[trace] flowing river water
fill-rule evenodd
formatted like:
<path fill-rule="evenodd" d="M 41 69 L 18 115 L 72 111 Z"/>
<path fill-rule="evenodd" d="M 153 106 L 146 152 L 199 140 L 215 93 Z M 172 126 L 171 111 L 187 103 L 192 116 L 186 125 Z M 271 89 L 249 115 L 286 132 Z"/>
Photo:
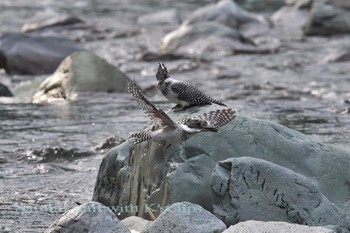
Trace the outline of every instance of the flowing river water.
<path fill-rule="evenodd" d="M 96 175 L 105 151 L 98 146 L 107 139 L 117 144 L 126 139 L 129 133 L 140 130 L 148 121 L 127 93 L 88 93 L 79 95 L 76 101 L 47 104 L 33 104 L 29 101 L 35 85 L 28 84 L 26 90 L 18 89 L 14 98 L 0 98 L 0 232 L 42 232 L 61 213 L 79 203 L 83 203 L 91 199 Z M 349 63 L 323 64 L 318 63 L 328 53 L 324 48 L 325 42 L 329 46 L 349 39 L 349 37 L 336 37 L 334 41 L 324 38 L 311 38 L 307 41 L 292 41 L 287 48 L 280 53 L 269 55 L 241 55 L 218 58 L 210 64 L 186 59 L 165 62 L 173 77 L 194 83 L 207 94 L 225 102 L 229 106 L 237 108 L 239 113 L 262 119 L 270 120 L 309 135 L 319 141 L 347 148 L 350 137 L 349 111 L 350 107 L 350 68 Z M 89 39 L 81 45 L 117 66 L 129 76 L 133 78 L 146 90 L 146 94 L 162 109 L 168 109 L 173 105 L 166 101 L 155 88 L 155 74 L 158 62 L 146 62 L 135 59 L 142 46 L 156 47 L 163 35 L 177 27 L 173 25 L 146 27 L 137 25 L 135 18 L 141 15 L 168 8 L 177 8 L 182 18 L 200 6 L 208 4 L 209 1 L 137 1 L 96 1 L 98 12 L 91 12 L 91 5 L 86 1 L 60 1 L 48 0 L 31 2 L 22 0 L 9 0 L 0 2 L 0 32 L 18 31 L 25 22 L 37 12 L 49 8 L 58 12 L 75 14 L 94 25 L 108 25 L 112 31 L 138 31 L 133 37 L 110 38 L 108 29 L 102 32 L 102 39 Z M 43 78 L 35 76 L 11 76 L 1 73 L 0 80 L 14 90 L 18 83 Z M 79 38 L 81 31 L 70 31 L 66 36 L 74 39 Z M 253 1 L 247 1 L 247 8 L 252 10 Z M 266 12 L 274 11 L 269 7 Z"/>

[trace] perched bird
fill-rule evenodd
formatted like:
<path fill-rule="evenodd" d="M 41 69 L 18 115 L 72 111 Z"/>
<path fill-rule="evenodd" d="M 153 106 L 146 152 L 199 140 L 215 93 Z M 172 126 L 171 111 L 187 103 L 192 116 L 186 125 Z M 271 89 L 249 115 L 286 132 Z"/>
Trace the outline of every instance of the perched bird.
<path fill-rule="evenodd" d="M 147 99 L 142 93 L 140 89 L 133 83 L 129 81 L 128 90 L 132 97 L 135 97 L 140 107 L 149 118 L 155 123 L 159 125 L 159 129 L 154 131 L 143 131 L 131 134 L 129 137 L 133 142 L 135 144 L 148 140 L 152 140 L 157 142 L 164 146 L 168 147 L 171 145 L 178 144 L 186 140 L 193 135 L 200 132 L 210 131 L 213 132 L 218 132 L 220 127 L 228 123 L 235 118 L 235 111 L 230 108 L 221 109 L 209 112 L 193 117 L 183 119 L 175 122 L 162 110 L 158 108 L 147 100 Z"/>
<path fill-rule="evenodd" d="M 158 87 L 162 93 L 168 100 L 177 104 L 174 108 L 173 106 L 174 111 L 180 111 L 188 107 L 194 106 L 198 106 L 209 105 L 213 103 L 223 106 L 227 106 L 225 104 L 206 95 L 197 88 L 190 83 L 180 81 L 170 78 L 167 69 L 163 63 L 159 63 L 158 70 L 156 74 L 157 81 L 158 83 Z"/>

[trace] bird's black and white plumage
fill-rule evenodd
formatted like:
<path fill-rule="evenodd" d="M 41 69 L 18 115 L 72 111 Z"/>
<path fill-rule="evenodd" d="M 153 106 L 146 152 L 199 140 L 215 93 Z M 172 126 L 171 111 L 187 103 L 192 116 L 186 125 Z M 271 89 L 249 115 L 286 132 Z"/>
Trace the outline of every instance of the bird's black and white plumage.
<path fill-rule="evenodd" d="M 155 141 L 165 146 L 168 146 L 181 143 L 196 133 L 208 131 L 214 132 L 218 132 L 220 127 L 228 123 L 235 118 L 235 111 L 230 108 L 221 109 L 209 112 L 193 117 L 183 119 L 179 121 L 175 122 L 162 110 L 158 108 L 150 102 L 148 100 L 142 93 L 140 89 L 133 83 L 129 82 L 128 89 L 132 97 L 136 98 L 139 106 L 150 119 L 159 126 L 159 129 L 154 131 L 143 131 L 131 134 L 129 138 L 136 144 L 144 141 L 151 140 Z"/>
<path fill-rule="evenodd" d="M 162 93 L 168 100 L 177 104 L 174 108 L 173 106 L 174 111 L 178 111 L 182 110 L 187 107 L 209 105 L 213 103 L 223 106 L 227 106 L 225 104 L 208 96 L 202 92 L 196 87 L 190 83 L 176 80 L 171 78 L 168 73 L 167 69 L 163 63 L 159 63 L 158 70 L 156 74 L 157 81 L 158 83 L 158 87 Z"/>

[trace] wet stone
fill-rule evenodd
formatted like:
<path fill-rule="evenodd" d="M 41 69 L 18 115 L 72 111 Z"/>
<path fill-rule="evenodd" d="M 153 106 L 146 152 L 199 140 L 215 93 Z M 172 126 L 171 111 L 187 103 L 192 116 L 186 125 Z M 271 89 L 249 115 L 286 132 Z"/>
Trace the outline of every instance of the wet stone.
<path fill-rule="evenodd" d="M 74 25 L 74 24 L 83 23 L 83 20 L 73 15 L 71 15 L 55 12 L 51 10 L 45 10 L 47 11 L 37 13 L 22 26 L 21 31 L 23 32 L 27 32 L 45 29 L 46 28 L 61 26 Z"/>
<path fill-rule="evenodd" d="M 155 221 L 151 222 L 146 232 L 144 233 L 163 232 L 178 232 L 189 233 L 196 232 L 217 233 L 221 232 L 226 229 L 225 224 L 214 216 L 214 215 L 198 205 L 187 202 L 182 202 L 173 204 L 165 209 L 159 216 Z"/>
<path fill-rule="evenodd" d="M 310 16 L 303 29 L 305 34 L 311 36 L 319 35 L 326 36 L 348 33 L 350 32 L 350 10 L 343 8 L 341 5 L 326 1 L 314 1 L 312 7 Z"/>
<path fill-rule="evenodd" d="M 95 148 L 96 150 L 102 152 L 100 153 L 104 153 L 110 149 L 119 145 L 125 141 L 125 139 L 120 138 L 117 136 L 113 136 L 106 139 Z"/>
<path fill-rule="evenodd" d="M 64 59 L 54 74 L 53 74 L 42 82 L 36 92 L 33 96 L 32 101 L 34 103 L 45 103 L 55 101 L 67 101 L 74 100 L 77 96 L 79 92 L 105 92 L 109 93 L 114 92 L 126 92 L 127 88 L 127 83 L 128 77 L 116 67 L 110 64 L 105 60 L 98 56 L 88 52 L 75 52 Z"/>
<path fill-rule="evenodd" d="M 141 16 L 137 18 L 137 23 L 142 25 L 155 24 L 177 24 L 181 21 L 180 20 L 179 12 L 175 8 L 173 9 L 169 9 Z"/>
<path fill-rule="evenodd" d="M 96 233 L 100 232 L 109 233 L 130 233 L 130 231 L 114 214 L 110 209 L 103 205 L 99 203 L 93 202 L 89 202 L 74 208 L 65 213 L 53 222 L 45 232 L 45 233 L 78 232 L 87 232 Z"/>
<path fill-rule="evenodd" d="M 13 97 L 13 94 L 12 93 L 7 86 L 1 83 L 0 84 L 0 97 Z"/>
<path fill-rule="evenodd" d="M 2 53 L 6 60 L 6 72 L 12 74 L 48 74 L 54 72 L 60 63 L 65 57 L 74 52 L 82 49 L 78 44 L 66 38 L 50 36 L 32 36 L 20 33 L 5 33 L 1 35 L 0 40 Z M 3 65 L 0 57 L 0 69 Z"/>

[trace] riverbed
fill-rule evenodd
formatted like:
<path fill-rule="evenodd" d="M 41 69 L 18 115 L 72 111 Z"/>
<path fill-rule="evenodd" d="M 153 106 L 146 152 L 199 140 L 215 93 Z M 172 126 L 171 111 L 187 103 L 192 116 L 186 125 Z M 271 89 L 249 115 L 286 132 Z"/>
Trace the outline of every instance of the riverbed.
<path fill-rule="evenodd" d="M 29 90 L 24 91 L 18 88 L 19 83 L 46 78 L 45 76 L 25 75 L 10 76 L 1 71 L 0 81 L 14 90 L 15 98 L 0 97 L 0 185 L 1 189 L 0 206 L 0 232 L 43 232 L 57 216 L 66 210 L 91 199 L 99 165 L 108 146 L 104 149 L 99 147 L 109 138 L 115 145 L 127 139 L 129 133 L 142 129 L 148 121 L 133 99 L 126 93 L 81 93 L 75 101 L 46 104 L 31 104 L 31 94 L 35 89 L 35 85 L 28 85 Z M 237 109 L 238 113 L 261 119 L 273 121 L 306 134 L 318 141 L 349 149 L 350 131 L 349 117 L 350 107 L 350 67 L 348 62 L 336 63 L 323 63 L 323 58 L 327 56 L 332 48 L 337 48 L 337 44 L 346 44 L 350 39 L 349 35 L 328 38 L 318 37 L 309 37 L 303 40 L 289 41 L 279 52 L 266 55 L 252 54 L 241 54 L 233 56 L 223 56 L 209 62 L 183 58 L 175 60 L 164 61 L 172 77 L 193 83 L 210 96 L 223 101 L 229 106 Z M 79 16 L 91 27 L 67 31 L 64 35 L 73 40 L 79 41 L 84 48 L 102 57 L 112 64 L 118 67 L 141 86 L 151 101 L 161 108 L 167 110 L 173 106 L 156 90 L 155 75 L 159 61 L 144 61 L 137 58 L 142 52 L 142 48 L 156 49 L 162 37 L 168 32 L 176 28 L 178 24 L 152 25 L 139 25 L 136 21 L 138 16 L 166 9 L 177 8 L 182 18 L 198 7 L 211 3 L 208 1 L 137 1 L 97 1 L 95 8 L 84 1 L 75 1 L 71 0 L 59 1 L 50 0 L 29 2 L 21 0 L 9 0 L 0 2 L 0 32 L 19 31 L 22 25 L 37 12 L 47 9 Z M 270 14 L 273 8 L 269 7 L 263 14 Z"/>

